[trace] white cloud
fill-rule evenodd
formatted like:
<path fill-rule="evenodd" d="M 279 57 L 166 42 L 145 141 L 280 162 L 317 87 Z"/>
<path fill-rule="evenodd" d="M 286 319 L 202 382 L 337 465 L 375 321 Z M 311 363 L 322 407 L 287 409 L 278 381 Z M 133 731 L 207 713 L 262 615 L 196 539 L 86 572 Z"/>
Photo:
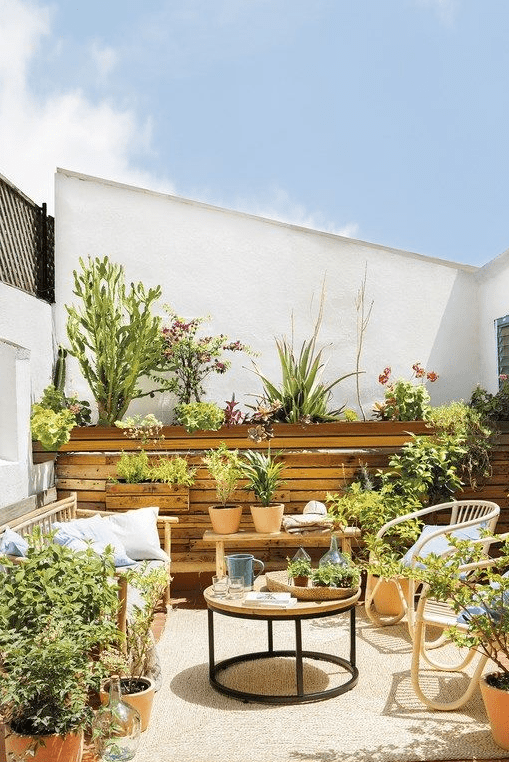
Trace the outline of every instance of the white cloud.
<path fill-rule="evenodd" d="M 275 188 L 270 192 L 268 200 L 263 202 L 252 199 L 240 199 L 235 207 L 238 210 L 287 223 L 351 238 L 359 238 L 359 225 L 353 221 L 340 225 L 327 219 L 321 212 L 311 212 L 303 205 L 292 200 L 288 192 L 280 188 Z"/>
<path fill-rule="evenodd" d="M 91 57 L 100 77 L 107 77 L 114 69 L 117 63 L 117 59 L 118 57 L 116 51 L 112 48 L 107 46 L 102 48 L 97 42 L 94 42 L 90 51 Z"/>
<path fill-rule="evenodd" d="M 31 89 L 28 75 L 38 50 L 48 36 L 53 48 L 61 41 L 51 38 L 50 13 L 48 6 L 35 5 L 27 0 L 0 0 L 0 130 L 0 171 L 38 204 L 46 201 L 51 212 L 53 207 L 54 172 L 58 166 L 76 171 L 168 192 L 173 192 L 171 182 L 135 168 L 130 158 L 135 153 L 148 154 L 151 150 L 151 119 L 140 120 L 135 111 L 128 108 L 120 109 L 106 100 L 95 102 L 79 89 L 56 91 L 43 98 Z M 100 71 L 104 73 L 115 63 L 115 52 L 111 49 L 97 49 L 95 59 Z"/>
<path fill-rule="evenodd" d="M 436 12 L 441 22 L 447 25 L 453 24 L 459 7 L 459 0 L 417 0 L 418 4 L 430 8 Z"/>

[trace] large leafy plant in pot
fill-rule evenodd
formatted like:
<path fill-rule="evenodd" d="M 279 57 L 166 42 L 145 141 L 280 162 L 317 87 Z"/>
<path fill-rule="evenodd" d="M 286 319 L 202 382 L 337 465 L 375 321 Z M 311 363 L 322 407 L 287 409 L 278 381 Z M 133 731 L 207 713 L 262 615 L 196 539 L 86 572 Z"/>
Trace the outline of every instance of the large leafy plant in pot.
<path fill-rule="evenodd" d="M 14 754 L 29 752 L 36 761 L 48 745 L 55 756 L 54 745 L 59 740 L 70 736 L 75 748 L 65 757 L 71 761 L 80 760 L 82 731 L 90 726 L 92 715 L 89 699 L 89 690 L 98 690 L 104 668 L 96 656 L 102 648 L 112 648 L 121 636 L 117 627 L 118 589 L 113 580 L 115 570 L 112 557 L 108 552 L 101 558 L 90 550 L 76 552 L 52 542 L 37 529 L 28 539 L 29 547 L 26 557 L 19 564 L 6 557 L 0 558 L 3 569 L 0 590 L 0 712 L 7 725 L 6 748 Z"/>
<path fill-rule="evenodd" d="M 163 598 L 168 584 L 168 570 L 164 565 L 151 568 L 146 561 L 141 567 L 124 571 L 129 588 L 128 601 L 128 612 L 126 628 L 126 639 L 123 649 L 112 650 L 101 655 L 101 660 L 111 674 L 116 673 L 120 674 L 120 687 L 123 701 L 134 707 L 141 715 L 141 731 L 146 729 L 149 723 L 156 684 L 156 677 L 159 671 L 155 650 L 155 644 L 151 628 L 155 613 Z M 108 697 L 109 684 L 107 680 L 102 686 L 101 701 L 106 704 Z"/>
<path fill-rule="evenodd" d="M 215 490 L 219 503 L 209 507 L 209 513 L 214 531 L 219 534 L 229 534 L 237 532 L 239 527 L 242 513 L 242 506 L 230 502 L 239 482 L 243 476 L 241 459 L 237 450 L 229 450 L 225 443 L 221 442 L 218 448 L 207 451 L 202 459 L 215 483 Z"/>

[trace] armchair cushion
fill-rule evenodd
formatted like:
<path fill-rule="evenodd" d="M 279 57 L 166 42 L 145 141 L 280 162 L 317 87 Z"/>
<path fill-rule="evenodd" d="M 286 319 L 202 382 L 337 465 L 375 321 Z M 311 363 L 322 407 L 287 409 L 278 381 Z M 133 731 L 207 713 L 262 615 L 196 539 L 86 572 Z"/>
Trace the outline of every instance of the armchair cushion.
<path fill-rule="evenodd" d="M 28 549 L 28 543 L 19 533 L 6 526 L 4 531 L 0 537 L 0 554 L 10 555 L 12 556 L 21 557 L 25 556 Z"/>
<path fill-rule="evenodd" d="M 157 560 L 165 562 L 169 561 L 168 555 L 161 547 L 157 527 L 158 507 L 148 507 L 130 510 L 124 513 L 119 513 L 105 518 L 114 534 L 123 545 L 129 557 L 137 561 L 148 560 Z"/>
<path fill-rule="evenodd" d="M 99 555 L 103 554 L 107 545 L 113 546 L 115 567 L 133 566 L 135 562 L 126 552 L 125 547 L 113 531 L 109 523 L 97 514 L 88 518 L 77 519 L 66 522 L 54 522 L 51 527 L 57 530 L 53 540 L 59 544 L 66 546 L 76 551 L 85 550 L 90 547 Z"/>
<path fill-rule="evenodd" d="M 415 555 L 425 558 L 432 553 L 437 555 L 441 555 L 452 547 L 448 539 L 448 534 L 443 533 L 438 535 L 423 545 L 419 551 L 417 547 L 423 538 L 440 529 L 446 530 L 447 526 L 441 527 L 437 525 L 424 525 L 419 538 L 416 542 L 405 554 L 402 560 L 404 565 L 408 566 L 412 565 Z M 452 531 L 450 535 L 463 540 L 477 540 L 481 538 L 480 530 L 486 526 L 483 524 L 469 526 Z M 419 564 L 422 569 L 423 564 Z"/>

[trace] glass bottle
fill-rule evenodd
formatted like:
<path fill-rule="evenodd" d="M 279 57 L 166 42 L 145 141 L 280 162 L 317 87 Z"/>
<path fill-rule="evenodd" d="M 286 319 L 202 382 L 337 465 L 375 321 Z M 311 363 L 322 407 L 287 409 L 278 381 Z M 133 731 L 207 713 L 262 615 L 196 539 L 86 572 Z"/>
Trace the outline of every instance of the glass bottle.
<path fill-rule="evenodd" d="M 337 536 L 333 534 L 331 536 L 330 549 L 320 558 L 319 562 L 319 566 L 323 566 L 328 564 L 341 565 L 343 566 L 348 565 L 348 559 L 339 551 L 337 541 Z"/>
<path fill-rule="evenodd" d="M 98 715 L 95 730 L 97 748 L 101 759 L 107 762 L 127 762 L 135 757 L 140 742 L 141 726 L 141 718 L 138 711 L 122 700 L 119 676 L 115 675 L 110 678 L 109 699 L 107 705 L 98 711 Z"/>
<path fill-rule="evenodd" d="M 306 552 L 304 548 L 300 547 L 299 548 L 295 554 L 292 559 L 292 561 L 300 560 L 304 560 L 308 562 L 311 562 L 311 556 Z"/>

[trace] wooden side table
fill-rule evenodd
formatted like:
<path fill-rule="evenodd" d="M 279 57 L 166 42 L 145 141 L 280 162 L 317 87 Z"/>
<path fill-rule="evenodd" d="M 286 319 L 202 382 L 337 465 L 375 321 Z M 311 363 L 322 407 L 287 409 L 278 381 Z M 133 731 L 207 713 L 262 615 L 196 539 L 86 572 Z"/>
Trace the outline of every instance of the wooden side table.
<path fill-rule="evenodd" d="M 233 549 L 250 548 L 258 548 L 266 545 L 295 548 L 300 547 L 329 547 L 332 533 L 322 534 L 294 534 L 282 531 L 277 533 L 267 534 L 248 531 L 240 531 L 234 534 L 218 534 L 208 529 L 203 536 L 203 543 L 215 545 L 216 563 L 216 574 L 221 576 L 226 573 L 225 554 L 225 543 Z M 359 528 L 347 527 L 343 530 L 333 532 L 340 542 L 342 552 L 351 555 L 351 545 L 352 539 L 359 538 L 361 534 Z"/>

